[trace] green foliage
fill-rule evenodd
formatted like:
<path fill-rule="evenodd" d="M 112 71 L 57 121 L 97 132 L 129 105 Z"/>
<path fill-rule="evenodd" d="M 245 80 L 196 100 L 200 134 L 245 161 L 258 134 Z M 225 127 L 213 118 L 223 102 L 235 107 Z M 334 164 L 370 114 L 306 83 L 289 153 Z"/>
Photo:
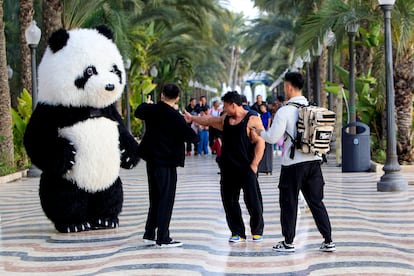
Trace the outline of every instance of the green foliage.
<path fill-rule="evenodd" d="M 355 79 L 355 88 L 356 92 L 355 97 L 355 101 L 357 117 L 360 121 L 368 125 L 371 133 L 371 155 L 374 161 L 381 163 L 385 147 L 383 143 L 377 141 L 382 141 L 381 137 L 382 133 L 381 125 L 381 120 L 383 111 L 381 103 L 382 101 L 382 95 L 372 87 L 375 87 L 377 82 L 375 78 L 370 75 L 370 71 L 365 75 L 363 75 Z M 342 92 L 343 87 L 348 88 L 349 84 L 349 72 L 340 66 L 336 66 L 336 67 L 340 80 L 344 85 L 327 82 L 325 85 L 325 90 L 336 95 Z M 344 97 L 347 101 L 349 98 L 349 91 L 344 88 Z M 347 116 L 343 116 L 344 119 L 343 124 L 347 124 Z M 348 112 L 345 109 L 344 112 Z"/>
<path fill-rule="evenodd" d="M 12 114 L 13 134 L 15 159 L 16 165 L 18 169 L 23 169 L 29 166 L 29 160 L 24 146 L 23 141 L 24 134 L 32 112 L 32 100 L 31 96 L 27 90 L 24 88 L 22 93 L 18 99 L 18 103 L 17 110 L 13 109 L 11 110 Z"/>
<path fill-rule="evenodd" d="M 16 168 L 12 166 L 7 162 L 4 162 L 5 158 L 0 153 L 0 176 L 6 175 L 12 173 L 16 171 Z M 2 136 L 0 136 L 0 143 L 3 143 L 4 139 L 4 137 Z"/>
<path fill-rule="evenodd" d="M 132 92 L 129 98 L 130 98 L 131 115 L 130 119 L 131 125 L 131 131 L 134 136 L 137 137 L 141 136 L 142 125 L 142 121 L 134 116 L 134 112 L 138 106 L 140 104 L 144 102 L 148 94 L 149 94 L 155 89 L 156 85 L 152 81 L 152 77 L 145 75 L 137 75 L 131 79 Z M 141 97 L 144 96 L 144 98 Z"/>

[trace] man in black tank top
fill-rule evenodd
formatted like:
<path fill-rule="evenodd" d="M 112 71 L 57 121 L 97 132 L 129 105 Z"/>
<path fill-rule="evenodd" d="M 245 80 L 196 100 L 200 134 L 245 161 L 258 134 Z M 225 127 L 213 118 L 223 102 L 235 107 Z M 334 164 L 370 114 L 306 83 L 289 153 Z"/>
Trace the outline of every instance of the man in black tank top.
<path fill-rule="evenodd" d="M 231 236 L 228 242 L 239 242 L 247 240 L 239 202 L 240 190 L 243 189 L 244 199 L 245 203 L 250 215 L 250 226 L 253 241 L 261 241 L 262 239 L 264 225 L 263 216 L 263 203 L 257 176 L 258 165 L 263 155 L 265 144 L 263 139 L 259 136 L 252 137 L 251 133 L 254 128 L 259 129 L 263 128 L 261 119 L 243 108 L 240 94 L 235 91 L 231 91 L 226 93 L 222 98 L 224 105 L 224 115 L 220 117 L 205 116 L 199 117 L 193 116 L 186 111 L 185 118 L 187 122 L 193 122 L 203 125 L 207 125 L 223 131 L 222 149 L 220 162 L 221 172 L 221 195 L 227 222 L 231 232 Z"/>

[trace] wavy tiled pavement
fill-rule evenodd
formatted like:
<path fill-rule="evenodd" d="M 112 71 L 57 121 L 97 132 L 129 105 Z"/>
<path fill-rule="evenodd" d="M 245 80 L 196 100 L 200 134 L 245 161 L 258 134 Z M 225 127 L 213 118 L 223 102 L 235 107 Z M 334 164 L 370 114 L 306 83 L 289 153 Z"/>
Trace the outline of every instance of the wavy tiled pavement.
<path fill-rule="evenodd" d="M 120 228 L 113 230 L 103 230 L 69 234 L 58 234 L 42 212 L 38 197 L 38 178 L 27 178 L 0 185 L 0 275 L 19 275 L 29 273 L 33 275 L 352 275 L 414 275 L 414 186 L 410 185 L 407 192 L 389 193 L 376 192 L 376 183 L 381 175 L 376 173 L 341 173 L 341 169 L 333 164 L 323 165 L 326 183 L 325 190 L 325 203 L 329 212 L 333 229 L 333 237 L 338 249 L 335 253 L 322 253 L 317 250 L 322 240 L 309 211 L 303 208 L 298 218 L 295 254 L 273 252 L 271 247 L 281 239 L 277 188 L 280 157 L 274 156 L 274 170 L 272 176 L 260 175 L 259 180 L 263 195 L 265 224 L 264 241 L 233 244 L 227 242 L 229 235 L 220 198 L 218 169 L 212 156 L 197 157 L 191 156 L 186 159 L 186 167 L 179 169 L 177 195 L 170 229 L 172 238 L 185 242 L 182 248 L 161 249 L 143 244 L 142 239 L 148 204 L 147 186 L 144 161 L 131 171 L 121 170 L 121 176 L 124 183 L 125 199 L 123 211 L 120 217 Z M 247 230 L 249 219 L 246 209 L 242 204 Z M 411 173 L 405 177 L 414 177 Z"/>

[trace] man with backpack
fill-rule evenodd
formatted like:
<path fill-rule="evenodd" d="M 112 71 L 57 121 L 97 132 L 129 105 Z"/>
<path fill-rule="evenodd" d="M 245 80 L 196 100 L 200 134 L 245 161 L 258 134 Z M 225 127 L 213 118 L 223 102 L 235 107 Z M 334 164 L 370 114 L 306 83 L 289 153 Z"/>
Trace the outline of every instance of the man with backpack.
<path fill-rule="evenodd" d="M 297 149 L 291 137 L 295 138 L 299 113 L 298 108 L 299 105 L 309 105 L 308 100 L 303 96 L 301 91 L 304 83 L 303 76 L 297 72 L 289 72 L 285 74 L 284 85 L 284 90 L 288 103 L 279 110 L 275 115 L 272 125 L 269 130 L 257 129 L 255 133 L 259 135 L 267 142 L 271 144 L 275 143 L 283 136 L 285 141 L 286 153 L 282 158 L 282 163 L 279 184 L 279 202 L 281 210 L 281 227 L 284 240 L 273 246 L 273 250 L 281 252 L 295 252 L 295 247 L 293 243 L 295 237 L 299 191 L 302 191 L 314 218 L 316 225 L 324 240 L 320 248 L 321 251 L 327 252 L 331 252 L 335 251 L 335 245 L 332 241 L 330 220 L 323 201 L 323 195 L 324 181 L 321 169 L 322 156 L 312 153 L 306 153 Z"/>

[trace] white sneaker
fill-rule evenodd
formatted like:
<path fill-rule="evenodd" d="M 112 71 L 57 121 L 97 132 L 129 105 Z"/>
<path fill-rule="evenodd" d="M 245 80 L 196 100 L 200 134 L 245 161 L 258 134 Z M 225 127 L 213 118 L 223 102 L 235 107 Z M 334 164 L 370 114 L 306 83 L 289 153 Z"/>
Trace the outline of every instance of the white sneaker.
<path fill-rule="evenodd" d="M 275 251 L 280 252 L 295 252 L 295 246 L 292 244 L 288 244 L 284 242 L 286 241 L 280 241 L 279 243 L 272 247 L 274 248 L 271 248 Z"/>
<path fill-rule="evenodd" d="M 151 245 L 155 245 L 156 243 L 156 241 L 154 240 L 143 238 L 143 242 L 146 244 Z"/>
<path fill-rule="evenodd" d="M 157 244 L 158 247 L 164 248 L 168 248 L 179 247 L 183 246 L 183 243 L 178 241 L 172 240 L 168 243 Z"/>
<path fill-rule="evenodd" d="M 336 251 L 336 248 L 335 243 L 332 242 L 328 243 L 323 242 L 320 248 L 319 249 L 320 251 L 327 252 L 332 252 Z"/>

